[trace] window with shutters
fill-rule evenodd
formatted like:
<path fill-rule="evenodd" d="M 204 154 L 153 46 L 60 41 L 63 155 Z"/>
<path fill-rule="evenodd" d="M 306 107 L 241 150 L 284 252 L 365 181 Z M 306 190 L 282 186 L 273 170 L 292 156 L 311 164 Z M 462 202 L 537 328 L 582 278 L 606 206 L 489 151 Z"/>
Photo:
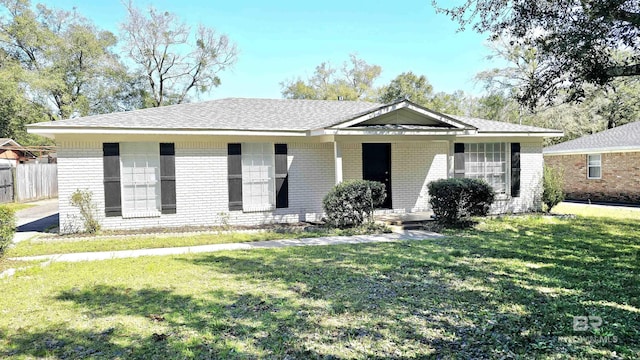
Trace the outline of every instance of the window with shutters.
<path fill-rule="evenodd" d="M 274 155 L 274 145 L 271 143 L 242 143 L 242 199 L 244 211 L 268 211 L 275 209 L 275 178 Z"/>
<path fill-rule="evenodd" d="M 507 191 L 507 148 L 506 143 L 464 143 L 464 157 L 465 177 L 485 180 L 488 184 L 492 186 L 495 192 L 499 194 L 505 194 Z"/>
<path fill-rule="evenodd" d="M 160 155 L 159 155 L 159 143 L 138 142 L 125 142 L 120 144 L 121 181 L 122 193 L 122 217 L 141 217 L 160 216 L 161 212 Z"/>

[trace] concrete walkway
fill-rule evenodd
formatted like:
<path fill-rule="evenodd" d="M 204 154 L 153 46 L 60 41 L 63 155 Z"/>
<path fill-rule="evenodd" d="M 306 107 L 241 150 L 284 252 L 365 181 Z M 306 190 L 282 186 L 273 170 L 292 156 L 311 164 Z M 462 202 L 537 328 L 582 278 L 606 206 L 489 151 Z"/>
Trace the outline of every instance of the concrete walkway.
<path fill-rule="evenodd" d="M 90 261 L 127 258 L 135 258 L 143 256 L 160 256 L 196 253 L 204 253 L 234 250 L 243 250 L 290 247 L 295 246 L 313 246 L 389 242 L 430 239 L 444 237 L 441 234 L 419 230 L 409 230 L 398 233 L 380 234 L 375 235 L 343 236 L 276 240 L 245 243 L 237 243 L 165 248 L 132 250 L 59 254 L 12 258 L 12 260 L 33 260 L 53 262 L 69 262 Z"/>

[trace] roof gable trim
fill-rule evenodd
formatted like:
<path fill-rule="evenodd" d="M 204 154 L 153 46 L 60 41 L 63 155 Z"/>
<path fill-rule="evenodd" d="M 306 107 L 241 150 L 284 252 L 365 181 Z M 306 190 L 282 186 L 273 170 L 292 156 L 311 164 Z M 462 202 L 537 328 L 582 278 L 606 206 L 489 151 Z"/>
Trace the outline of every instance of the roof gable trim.
<path fill-rule="evenodd" d="M 342 129 L 354 126 L 369 120 L 403 109 L 408 109 L 425 116 L 457 129 L 478 129 L 475 127 L 448 116 L 428 109 L 412 102 L 408 100 L 402 100 L 397 102 L 382 106 L 372 110 L 357 115 L 350 119 L 340 123 L 335 124 L 329 127 L 335 129 Z"/>

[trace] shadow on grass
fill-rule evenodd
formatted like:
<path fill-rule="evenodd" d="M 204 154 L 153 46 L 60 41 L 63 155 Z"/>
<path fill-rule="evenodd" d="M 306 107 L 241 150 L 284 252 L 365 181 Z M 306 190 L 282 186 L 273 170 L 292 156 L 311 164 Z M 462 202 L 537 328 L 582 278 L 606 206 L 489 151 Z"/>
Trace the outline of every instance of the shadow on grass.
<path fill-rule="evenodd" d="M 109 325 L 92 331 L 72 328 L 63 323 L 36 330 L 27 329 L 6 339 L 8 351 L 1 356 L 68 357 L 177 358 L 473 358 L 637 356 L 640 342 L 638 245 L 640 238 L 633 224 L 611 220 L 594 222 L 583 219 L 568 221 L 524 220 L 516 219 L 489 222 L 487 227 L 442 239 L 393 243 L 280 249 L 177 257 L 178 261 L 206 273 L 221 274 L 226 283 L 212 281 L 205 287 L 210 290 L 186 295 L 150 286 L 140 289 L 103 285 L 89 285 L 59 292 L 53 300 L 67 303 L 88 319 L 107 319 L 116 324 L 121 317 L 134 318 L 137 324 Z M 573 331 L 572 321 L 574 316 L 594 315 L 603 317 L 603 328 L 585 333 Z M 568 342 L 561 337 L 596 336 L 614 341 Z M 181 281 L 166 274 L 170 281 Z"/>

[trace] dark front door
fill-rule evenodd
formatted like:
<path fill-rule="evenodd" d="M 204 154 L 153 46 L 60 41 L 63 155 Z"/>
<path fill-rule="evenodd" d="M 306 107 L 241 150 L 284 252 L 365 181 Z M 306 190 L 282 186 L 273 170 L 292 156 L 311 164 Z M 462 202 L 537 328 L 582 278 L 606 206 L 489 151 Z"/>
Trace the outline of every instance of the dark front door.
<path fill-rule="evenodd" d="M 362 143 L 363 179 L 366 180 L 376 181 L 385 184 L 387 196 L 381 207 L 384 208 L 392 208 L 391 179 L 391 144 L 387 143 Z"/>

